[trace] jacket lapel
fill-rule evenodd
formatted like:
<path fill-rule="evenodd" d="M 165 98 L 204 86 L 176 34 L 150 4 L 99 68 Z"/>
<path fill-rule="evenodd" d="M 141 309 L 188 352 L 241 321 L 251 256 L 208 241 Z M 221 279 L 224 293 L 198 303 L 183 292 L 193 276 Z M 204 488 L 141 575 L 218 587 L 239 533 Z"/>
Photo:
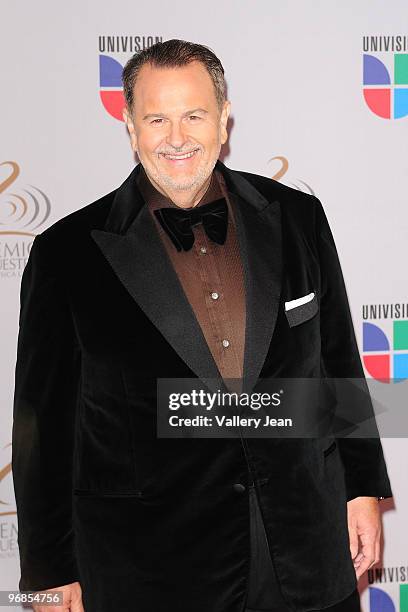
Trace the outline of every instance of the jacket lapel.
<path fill-rule="evenodd" d="M 221 375 L 209 349 L 202 331 L 165 249 L 157 232 L 149 211 L 137 187 L 136 179 L 140 168 L 140 163 L 117 191 L 103 230 L 93 229 L 91 235 L 119 279 L 136 302 L 188 366 L 205 384 L 214 390 L 219 389 Z M 268 350 L 277 316 L 281 283 L 281 252 L 280 207 L 277 201 L 269 202 L 244 178 L 218 161 L 216 168 L 222 172 L 229 190 L 236 196 L 237 206 L 237 233 L 243 260 L 246 295 L 246 329 L 244 367 L 245 390 L 249 391 L 256 382 Z"/>
<path fill-rule="evenodd" d="M 276 200 L 269 201 L 247 180 L 238 172 L 227 169 L 221 162 L 217 162 L 217 166 L 223 173 L 229 192 L 235 194 L 237 202 L 235 207 L 237 222 L 237 231 L 244 271 L 246 300 L 246 326 L 243 377 L 243 391 L 250 392 L 257 381 L 267 354 L 275 327 L 278 313 L 282 281 L 282 244 L 280 203 Z"/>

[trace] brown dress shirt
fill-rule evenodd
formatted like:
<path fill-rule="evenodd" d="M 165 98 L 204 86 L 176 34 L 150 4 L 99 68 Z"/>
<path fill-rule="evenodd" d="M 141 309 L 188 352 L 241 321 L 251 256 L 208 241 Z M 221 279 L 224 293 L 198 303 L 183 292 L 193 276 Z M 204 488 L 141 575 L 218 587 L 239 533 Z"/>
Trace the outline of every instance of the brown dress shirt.
<path fill-rule="evenodd" d="M 246 311 L 244 276 L 233 208 L 237 201 L 228 192 L 222 173 L 214 171 L 207 191 L 196 206 L 201 206 L 224 196 L 228 207 L 228 223 L 226 241 L 221 246 L 208 238 L 201 223 L 193 227 L 195 239 L 193 246 L 189 251 L 178 251 L 152 211 L 164 207 L 180 208 L 158 191 L 150 181 L 142 167 L 138 177 L 138 187 L 154 219 L 157 229 L 187 297 L 195 314 L 222 378 L 242 380 L 245 339 Z M 254 485 L 249 489 L 251 545 L 251 558 L 246 612 L 288 612 L 282 599 L 277 585 L 262 518 Z M 239 392 L 240 380 L 225 381 L 226 386 Z"/>
<path fill-rule="evenodd" d="M 213 172 L 209 187 L 197 206 L 225 197 L 228 207 L 228 222 L 226 242 L 222 245 L 215 243 L 206 236 L 202 223 L 193 228 L 195 239 L 193 246 L 189 251 L 178 251 L 154 214 L 155 209 L 163 207 L 180 208 L 155 188 L 142 168 L 139 176 L 139 187 L 144 199 L 148 204 L 160 236 L 198 321 L 222 378 L 242 378 L 245 337 L 245 325 L 246 315 L 244 277 L 232 206 L 221 173 Z"/>

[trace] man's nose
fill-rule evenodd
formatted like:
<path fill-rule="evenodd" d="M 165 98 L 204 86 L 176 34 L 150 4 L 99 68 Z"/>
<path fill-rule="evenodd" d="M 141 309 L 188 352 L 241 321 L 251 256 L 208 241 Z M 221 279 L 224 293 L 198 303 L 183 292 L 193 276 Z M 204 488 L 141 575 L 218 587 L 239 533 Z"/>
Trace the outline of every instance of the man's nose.
<path fill-rule="evenodd" d="M 171 146 L 175 148 L 179 148 L 183 146 L 186 140 L 186 136 L 184 132 L 183 127 L 180 122 L 171 122 L 170 125 L 169 132 L 167 136 L 167 141 Z"/>

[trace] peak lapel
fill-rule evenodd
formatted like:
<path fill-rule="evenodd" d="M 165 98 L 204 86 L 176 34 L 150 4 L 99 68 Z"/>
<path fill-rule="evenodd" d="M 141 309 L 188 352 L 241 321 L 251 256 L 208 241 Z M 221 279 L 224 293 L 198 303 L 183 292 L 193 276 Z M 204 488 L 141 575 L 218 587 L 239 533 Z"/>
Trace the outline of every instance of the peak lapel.
<path fill-rule="evenodd" d="M 137 188 L 136 179 L 139 166 L 137 166 L 116 193 L 110 212 L 103 230 L 93 229 L 91 235 L 119 279 L 136 302 L 192 371 L 210 387 L 219 388 L 214 382 L 207 380 L 220 378 L 220 373 L 205 340 L 203 333 L 165 249 L 149 212 Z"/>

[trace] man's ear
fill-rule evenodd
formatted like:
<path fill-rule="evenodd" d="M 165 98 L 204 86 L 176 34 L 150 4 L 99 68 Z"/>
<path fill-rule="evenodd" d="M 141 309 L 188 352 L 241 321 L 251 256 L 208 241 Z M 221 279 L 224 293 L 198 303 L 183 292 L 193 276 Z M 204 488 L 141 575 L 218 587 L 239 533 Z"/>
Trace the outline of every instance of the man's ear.
<path fill-rule="evenodd" d="M 220 118 L 221 134 L 221 143 L 224 145 L 228 138 L 227 125 L 231 109 L 231 102 L 229 101 L 225 101 L 222 109 Z"/>
<path fill-rule="evenodd" d="M 131 113 L 127 107 L 128 106 L 125 106 L 122 113 L 123 119 L 127 127 L 129 134 L 131 142 L 131 145 L 134 152 L 137 152 L 137 139 L 134 126 L 133 119 Z"/>

